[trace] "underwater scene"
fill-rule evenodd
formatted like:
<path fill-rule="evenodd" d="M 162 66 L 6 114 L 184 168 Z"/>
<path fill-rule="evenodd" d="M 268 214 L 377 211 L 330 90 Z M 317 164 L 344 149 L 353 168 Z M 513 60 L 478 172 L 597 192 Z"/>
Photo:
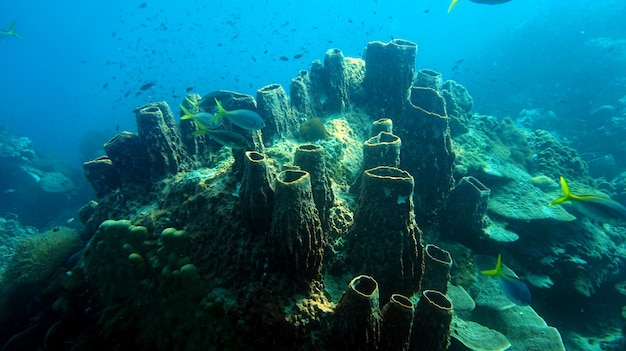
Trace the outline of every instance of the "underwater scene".
<path fill-rule="evenodd" d="M 39 1 L 0 3 L 0 274 L 0 350 L 219 350 L 620 351 L 626 350 L 626 34 L 624 1 L 471 0 L 255 1 Z"/>

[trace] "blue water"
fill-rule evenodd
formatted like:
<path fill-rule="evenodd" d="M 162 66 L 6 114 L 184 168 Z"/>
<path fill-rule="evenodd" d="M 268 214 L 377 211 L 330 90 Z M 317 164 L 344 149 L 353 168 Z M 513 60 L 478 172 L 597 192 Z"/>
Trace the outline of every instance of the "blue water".
<path fill-rule="evenodd" d="M 310 68 L 311 61 L 322 58 L 327 48 L 340 48 L 345 56 L 360 57 L 366 44 L 371 40 L 389 41 L 392 37 L 410 40 L 419 44 L 417 68 L 432 68 L 466 85 L 477 101 L 477 109 L 494 104 L 498 97 L 490 98 L 510 79 L 529 78 L 514 70 L 555 64 L 559 56 L 572 54 L 572 46 L 591 35 L 609 35 L 618 29 L 618 17 L 611 23 L 589 19 L 588 13 L 614 17 L 624 6 L 618 1 L 568 1 L 566 7 L 560 2 L 519 0 L 496 6 L 479 5 L 462 0 L 451 13 L 447 13 L 448 1 L 320 1 L 310 2 L 288 1 L 176 1 L 113 1 L 101 2 L 65 1 L 5 2 L 0 8 L 0 26 L 6 28 L 15 20 L 17 30 L 25 39 L 5 38 L 0 42 L 2 83 L 0 87 L 0 124 L 32 139 L 37 149 L 54 152 L 78 165 L 87 158 L 78 150 L 85 140 L 107 140 L 117 129 L 134 131 L 133 108 L 146 102 L 165 100 L 175 107 L 188 86 L 201 94 L 222 88 L 255 95 L 256 89 L 272 83 L 279 83 L 286 87 L 299 70 Z M 139 87 L 148 82 L 157 82 L 152 88 L 142 92 Z M 465 60 L 456 72 L 452 71 L 456 60 Z M 523 64 L 529 55 L 534 58 L 531 63 Z M 521 62 L 509 62 L 517 57 Z"/>

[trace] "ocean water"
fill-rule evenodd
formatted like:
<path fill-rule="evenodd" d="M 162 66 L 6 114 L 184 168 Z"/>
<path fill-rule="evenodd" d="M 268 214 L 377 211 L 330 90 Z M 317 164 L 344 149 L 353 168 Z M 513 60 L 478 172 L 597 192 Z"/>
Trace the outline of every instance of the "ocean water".
<path fill-rule="evenodd" d="M 448 15 L 446 1 L 353 1 L 327 2 L 253 1 L 213 2 L 184 0 L 176 3 L 164 1 L 114 1 L 96 4 L 77 1 L 21 3 L 13 2 L 2 5 L 3 28 L 16 21 L 16 29 L 25 39 L 6 38 L 2 39 L 2 92 L 0 96 L 2 125 L 31 138 L 39 149 L 55 152 L 77 164 L 86 159 L 79 152 L 81 143 L 95 131 L 111 136 L 118 130 L 134 130 L 133 108 L 146 102 L 165 100 L 175 107 L 188 87 L 202 94 L 214 90 L 225 89 L 252 94 L 265 85 L 279 83 L 286 87 L 299 70 L 310 68 L 311 61 L 322 58 L 327 49 L 340 48 L 345 56 L 360 57 L 369 41 L 402 38 L 419 44 L 417 67 L 435 69 L 448 78 L 455 78 L 472 88 L 471 83 L 485 90 L 484 98 L 489 104 L 489 90 L 498 91 L 499 86 L 484 82 L 473 74 L 484 74 L 487 80 L 499 76 L 499 67 L 509 67 L 508 57 L 533 49 L 517 47 L 507 40 L 534 23 L 569 26 L 559 35 L 558 42 L 564 37 L 574 42 L 586 27 L 570 28 L 571 23 L 585 19 L 590 5 L 584 1 L 573 1 L 566 6 L 546 1 L 514 1 L 503 6 L 483 6 L 462 2 Z M 539 38 L 557 30 L 546 28 L 530 34 Z M 141 85 L 155 83 L 149 90 L 141 91 Z M 466 60 L 454 73 L 455 61 Z M 608 8 L 602 13 L 617 14 L 617 10 Z M 617 7 L 619 2 L 607 2 L 609 7 Z M 575 15 L 578 19 L 567 18 L 563 13 Z M 546 42 L 543 49 L 556 49 Z M 603 11 L 602 6 L 594 4 L 596 11 Z M 484 93 L 472 90 L 481 98 Z"/>
<path fill-rule="evenodd" d="M 299 70 L 309 69 L 313 60 L 323 60 L 326 50 L 338 47 L 346 57 L 361 57 L 368 42 L 404 39 L 418 44 L 416 67 L 432 69 L 465 86 L 474 100 L 474 113 L 514 119 L 521 124 L 534 113 L 555 116 L 547 120 L 535 119 L 526 126 L 529 130 L 546 129 L 577 150 L 590 165 L 590 174 L 609 181 L 621 175 L 626 166 L 626 144 L 621 143 L 626 121 L 626 26 L 623 22 L 626 4 L 619 0 L 515 0 L 499 5 L 487 5 L 461 0 L 449 14 L 447 0 L 313 1 L 309 2 L 265 0 L 255 1 L 121 1 L 94 2 L 73 0 L 54 2 L 40 0 L 32 2 L 17 1 L 0 3 L 0 29 L 7 29 L 12 22 L 23 39 L 0 37 L 0 127 L 31 139 L 38 154 L 52 154 L 67 166 L 67 174 L 77 185 L 71 196 L 54 195 L 21 202 L 18 210 L 13 211 L 10 202 L 17 186 L 1 184 L 2 211 L 30 214 L 31 223 L 42 231 L 63 222 L 74 223 L 75 211 L 95 195 L 82 177 L 81 164 L 103 154 L 102 145 L 119 131 L 136 132 L 134 108 L 149 102 L 166 101 L 175 111 L 187 92 L 205 93 L 223 89 L 255 96 L 258 88 L 277 82 L 287 89 Z M 538 307 L 549 324 L 569 317 L 584 320 L 590 300 L 579 299 L 562 314 L 544 305 L 557 302 L 552 294 Z M 577 350 L 603 350 L 602 344 L 582 346 L 582 341 L 570 340 L 568 344 Z M 605 309 L 614 315 L 626 302 L 622 300 L 609 300 L 620 308 Z M 591 298 L 615 297 L 602 289 Z M 51 201 L 62 204 L 64 211 L 48 208 Z M 623 274 L 605 283 L 606 290 L 621 279 Z M 624 269 L 620 261 L 614 269 Z M 592 330 L 602 330 L 601 322 Z"/>

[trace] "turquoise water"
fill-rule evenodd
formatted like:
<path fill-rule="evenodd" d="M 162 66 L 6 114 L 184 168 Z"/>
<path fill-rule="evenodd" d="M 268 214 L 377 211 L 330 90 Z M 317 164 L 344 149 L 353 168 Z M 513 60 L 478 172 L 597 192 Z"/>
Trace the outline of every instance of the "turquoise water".
<path fill-rule="evenodd" d="M 44 1 L 4 3 L 0 22 L 4 28 L 15 20 L 17 30 L 25 39 L 4 38 L 0 43 L 3 54 L 1 60 L 2 80 L 0 124 L 31 138 L 39 148 L 55 152 L 73 161 L 85 161 L 78 151 L 80 143 L 91 129 L 112 135 L 116 129 L 133 131 L 134 127 L 133 108 L 148 101 L 166 100 L 175 106 L 187 87 L 201 93 L 222 89 L 251 93 L 268 84 L 279 83 L 286 87 L 299 70 L 310 68 L 311 61 L 321 58 L 328 48 L 340 48 L 345 56 L 360 57 L 368 41 L 401 38 L 413 41 L 419 45 L 417 66 L 436 70 L 467 85 L 480 104 L 492 105 L 491 93 L 508 87 L 509 76 L 518 77 L 520 73 L 510 59 L 524 51 L 534 57 L 547 50 L 544 65 L 551 64 L 559 52 L 570 56 L 572 44 L 596 36 L 610 36 L 619 22 L 596 24 L 587 14 L 597 12 L 599 16 L 616 15 L 621 5 L 616 1 L 592 2 L 571 0 L 566 6 L 548 1 L 514 1 L 500 6 L 486 6 L 463 1 L 448 15 L 446 1 L 343 1 L 339 2 L 253 1 L 214 2 L 192 1 L 147 1 L 113 1 L 93 4 L 79 1 L 49 2 Z M 544 42 L 536 49 L 525 33 Z M 139 87 L 151 81 L 157 84 L 143 92 Z M 465 60 L 456 72 L 451 71 L 458 60 Z"/>

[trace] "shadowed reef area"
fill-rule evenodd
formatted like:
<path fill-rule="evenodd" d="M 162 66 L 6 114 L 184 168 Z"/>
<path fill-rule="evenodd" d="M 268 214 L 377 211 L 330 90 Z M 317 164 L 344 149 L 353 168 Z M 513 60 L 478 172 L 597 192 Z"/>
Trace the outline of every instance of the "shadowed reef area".
<path fill-rule="evenodd" d="M 287 89 L 275 83 L 258 89 L 256 97 L 225 90 L 202 96 L 190 92 L 181 103 L 190 112 L 215 112 L 215 97 L 227 111 L 250 110 L 258 112 L 266 126 L 260 130 L 243 129 L 225 119 L 217 121 L 219 129 L 243 136 L 249 144 L 244 149 L 223 147 L 191 120 L 178 120 L 166 102 L 154 102 L 135 108 L 137 133 L 121 132 L 105 144 L 106 155 L 83 164 L 84 172 L 98 197 L 80 209 L 82 245 L 71 258 L 41 274 L 37 265 L 50 261 L 50 251 L 62 250 L 66 256 L 68 243 L 45 242 L 45 246 L 16 254 L 7 267 L 27 267 L 33 276 L 6 282 L 0 304 L 0 341 L 6 350 L 46 348 L 50 350 L 504 350 L 564 350 L 561 334 L 538 315 L 559 313 L 554 297 L 565 291 L 581 298 L 593 296 L 626 257 L 617 245 L 624 235 L 617 227 L 599 235 L 599 225 L 579 220 L 559 206 L 546 207 L 560 192 L 553 179 L 563 174 L 581 187 L 591 184 L 584 161 L 545 130 L 521 130 L 511 121 L 473 113 L 470 93 L 456 81 L 444 81 L 439 73 L 426 69 L 415 71 L 416 43 L 397 39 L 388 43 L 370 42 L 362 59 L 345 57 L 339 49 L 331 49 L 308 70 L 299 71 Z M 511 306 L 493 278 L 477 274 L 478 259 L 493 265 L 498 254 L 531 286 L 538 306 Z M 611 327 L 619 333 L 622 303 L 615 306 Z"/>

